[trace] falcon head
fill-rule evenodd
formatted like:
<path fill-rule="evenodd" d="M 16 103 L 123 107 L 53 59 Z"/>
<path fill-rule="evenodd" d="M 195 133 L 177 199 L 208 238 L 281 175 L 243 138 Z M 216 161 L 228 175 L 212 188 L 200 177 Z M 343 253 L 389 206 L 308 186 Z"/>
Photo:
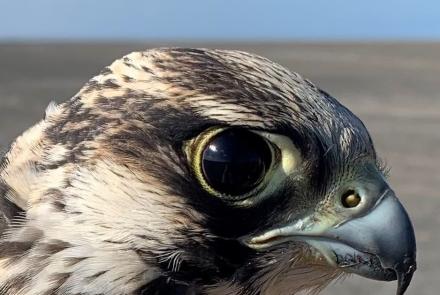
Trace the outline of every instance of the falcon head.
<path fill-rule="evenodd" d="M 405 293 L 416 267 L 416 250 L 414 233 L 409 217 L 388 184 L 367 130 L 360 120 L 331 96 L 300 76 L 264 58 L 244 52 L 200 49 L 158 49 L 132 53 L 115 62 L 90 81 L 68 102 L 48 108 L 45 119 L 18 138 L 4 158 L 0 170 L 0 207 L 3 217 L 3 233 L 0 245 L 0 289 L 3 294 L 239 294 L 293 294 L 306 290 L 316 293 L 333 280 L 350 273 L 378 280 L 398 280 L 397 294 Z"/>

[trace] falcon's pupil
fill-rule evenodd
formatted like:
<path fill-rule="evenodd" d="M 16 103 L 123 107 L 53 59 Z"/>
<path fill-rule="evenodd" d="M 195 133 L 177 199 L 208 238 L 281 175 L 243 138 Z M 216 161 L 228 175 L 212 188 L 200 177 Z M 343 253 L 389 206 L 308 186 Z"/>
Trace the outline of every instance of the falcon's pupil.
<path fill-rule="evenodd" d="M 256 187 L 263 180 L 265 175 L 271 164 L 271 151 L 266 140 L 257 134 L 252 132 L 240 129 L 228 129 L 215 136 L 207 145 L 202 154 L 202 169 L 206 182 L 215 190 L 220 193 L 233 196 L 241 195 L 249 192 Z"/>

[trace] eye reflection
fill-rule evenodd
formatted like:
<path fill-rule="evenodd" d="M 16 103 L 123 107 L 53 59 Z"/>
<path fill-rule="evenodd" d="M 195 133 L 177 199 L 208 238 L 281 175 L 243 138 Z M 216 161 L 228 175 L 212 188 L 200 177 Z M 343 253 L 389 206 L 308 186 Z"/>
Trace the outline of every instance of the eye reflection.
<path fill-rule="evenodd" d="M 215 190 L 220 193 L 234 196 L 244 194 L 249 192 L 257 186 L 263 180 L 266 173 L 270 167 L 272 158 L 270 148 L 265 140 L 257 134 L 243 129 L 227 129 L 214 137 L 202 153 L 202 169 L 203 175 L 207 183 Z"/>

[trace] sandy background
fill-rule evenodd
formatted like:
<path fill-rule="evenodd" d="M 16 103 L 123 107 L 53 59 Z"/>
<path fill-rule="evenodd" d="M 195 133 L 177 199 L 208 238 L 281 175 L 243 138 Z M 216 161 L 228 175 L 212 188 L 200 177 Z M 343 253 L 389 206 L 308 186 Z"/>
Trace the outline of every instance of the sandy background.
<path fill-rule="evenodd" d="M 417 235 L 419 268 L 407 294 L 440 294 L 440 174 L 440 44 L 245 44 L 220 44 L 177 44 L 184 45 L 243 49 L 266 56 L 309 78 L 325 90 L 338 98 L 362 119 L 372 134 L 378 151 L 391 167 L 391 183 L 412 217 Z M 139 44 L 54 44 L 48 45 L 0 44 L 0 148 L 6 149 L 10 141 L 43 116 L 44 110 L 50 101 L 63 101 L 73 96 L 85 82 L 111 61 L 129 52 L 166 44 Z M 325 290 L 322 294 L 338 295 L 395 294 L 395 283 L 385 283 L 352 277 Z"/>

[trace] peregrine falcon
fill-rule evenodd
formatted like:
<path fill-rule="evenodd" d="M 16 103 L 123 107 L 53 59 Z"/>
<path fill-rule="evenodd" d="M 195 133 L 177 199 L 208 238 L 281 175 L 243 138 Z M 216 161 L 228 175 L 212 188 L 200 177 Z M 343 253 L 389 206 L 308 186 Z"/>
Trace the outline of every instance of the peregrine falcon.
<path fill-rule="evenodd" d="M 334 98 L 299 75 L 265 58 L 240 51 L 171 48 L 132 53 L 114 62 L 91 80 L 69 101 L 48 107 L 44 119 L 15 140 L 0 163 L 0 210 L 1 214 L 0 265 L 0 294 L 19 295 L 224 294 L 237 295 L 317 293 L 332 281 L 349 274 L 356 274 L 372 279 L 398 282 L 397 294 L 404 294 L 416 269 L 416 251 L 414 231 L 408 215 L 390 187 L 367 130 L 360 120 Z"/>

